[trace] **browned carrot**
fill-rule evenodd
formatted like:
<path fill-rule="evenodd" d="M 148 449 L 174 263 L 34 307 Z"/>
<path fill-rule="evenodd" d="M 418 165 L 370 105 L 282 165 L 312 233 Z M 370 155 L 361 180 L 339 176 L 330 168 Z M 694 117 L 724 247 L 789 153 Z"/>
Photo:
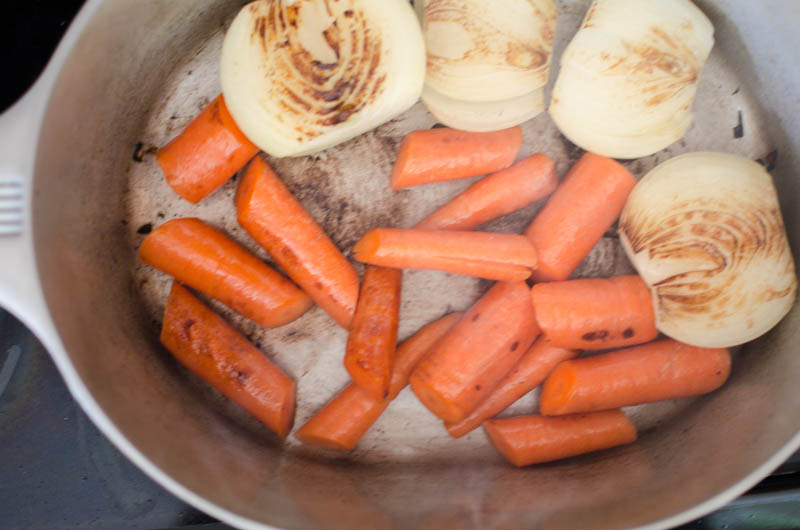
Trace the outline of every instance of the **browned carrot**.
<path fill-rule="evenodd" d="M 540 399 L 540 412 L 546 415 L 557 415 L 595 411 L 708 393 L 718 388 L 727 380 L 731 366 L 731 358 L 728 349 L 713 349 L 690 346 L 671 339 L 666 339 L 614 352 L 580 359 L 566 361 L 558 365 L 544 383 Z"/>
<path fill-rule="evenodd" d="M 572 168 L 567 176 L 526 231 L 539 255 L 539 265 L 532 278 L 538 282 L 568 279 L 570 275 L 619 216 L 628 196 L 636 183 L 635 179 L 623 166 L 611 159 L 587 152 Z"/>
<path fill-rule="evenodd" d="M 540 153 L 531 156 L 510 167 L 479 180 L 449 202 L 436 210 L 414 227 L 418 229 L 439 230 L 472 230 L 484 223 L 522 208 L 552 193 L 558 184 L 552 159 Z"/>
<path fill-rule="evenodd" d="M 521 235 L 479 232 L 377 228 L 368 232 L 354 247 L 354 256 L 356 260 L 374 265 L 397 268 L 441 270 L 459 274 L 504 281 L 523 280 L 529 277 L 537 262 L 535 250 L 528 239 Z"/>
<path fill-rule="evenodd" d="M 167 182 L 178 195 L 194 204 L 214 192 L 246 164 L 259 150 L 237 127 L 225 104 L 223 96 L 219 94 L 186 128 L 183 132 L 157 151 L 156 159 L 164 174 Z"/>
<path fill-rule="evenodd" d="M 424 327 L 411 337 L 400 344 L 397 348 L 388 395 L 386 399 L 376 400 L 355 384 L 350 384 L 332 399 L 293 435 L 303 443 L 324 448 L 349 451 L 353 449 L 359 441 L 390 403 L 408 383 L 409 374 L 417 364 L 428 352 L 456 323 L 461 317 L 462 313 L 452 313 Z"/>
<path fill-rule="evenodd" d="M 391 187 L 395 190 L 402 188 L 481 175 L 509 167 L 514 161 L 522 142 L 522 129 L 518 126 L 504 130 L 491 132 L 468 132 L 446 128 L 441 128 L 415 131 L 406 136 L 399 148 L 391 179 Z"/>
<path fill-rule="evenodd" d="M 458 438 L 470 432 L 480 426 L 483 421 L 494 417 L 534 388 L 543 382 L 556 365 L 563 361 L 576 357 L 578 352 L 553 346 L 544 336 L 540 336 L 514 367 L 499 384 L 495 390 L 473 411 L 458 423 L 449 423 L 445 426 L 452 437 Z"/>
<path fill-rule="evenodd" d="M 347 343 L 344 364 L 354 383 L 376 399 L 384 399 L 388 394 L 396 345 L 402 280 L 402 270 L 380 267 L 368 266 L 365 271 L 355 314 Z"/>
<path fill-rule="evenodd" d="M 533 304 L 539 326 L 553 345 L 565 348 L 584 349 L 608 349 L 636 345 L 654 340 L 658 334 L 655 324 L 655 316 L 649 289 L 639 275 L 624 275 L 606 279 L 593 278 L 535 284 L 531 290 Z"/>
<path fill-rule="evenodd" d="M 260 351 L 252 345 L 238 332 L 177 282 L 174 281 L 165 311 L 160 339 L 162 343 L 183 365 L 262 422 L 281 437 L 285 437 L 291 428 L 295 407 L 295 384 Z"/>
<path fill-rule="evenodd" d="M 152 231 L 143 241 L 137 253 L 142 261 L 174 277 L 179 281 L 220 301 L 232 309 L 265 327 L 278 327 L 294 320 L 307 311 L 312 305 L 311 299 L 283 276 L 219 231 L 196 218 L 184 218 L 169 221 Z"/>
<path fill-rule="evenodd" d="M 513 282 L 498 282 L 479 300 L 418 366 L 411 375 L 410 382 L 411 388 L 423 404 L 434 414 L 447 422 L 455 423 L 461 421 L 470 413 L 489 395 L 529 348 L 539 333 L 525 281 Z"/>
<path fill-rule="evenodd" d="M 351 264 L 262 158 L 258 156 L 252 160 L 245 173 L 236 196 L 236 204 L 239 223 L 272 257 L 281 268 L 324 310 L 340 325 L 346 329 L 350 328 L 358 297 L 358 275 Z"/>
<path fill-rule="evenodd" d="M 493 445 L 509 462 L 519 467 L 552 461 L 634 442 L 637 436 L 635 427 L 622 411 L 615 410 L 558 417 L 530 416 L 490 420 L 482 424 Z"/>

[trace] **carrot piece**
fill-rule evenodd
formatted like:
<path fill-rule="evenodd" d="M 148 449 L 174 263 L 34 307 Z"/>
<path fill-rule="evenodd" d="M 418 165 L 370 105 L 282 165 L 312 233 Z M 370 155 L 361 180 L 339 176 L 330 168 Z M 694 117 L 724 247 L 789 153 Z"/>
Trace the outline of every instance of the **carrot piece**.
<path fill-rule="evenodd" d="M 532 277 L 534 281 L 540 282 L 567 279 L 570 275 L 619 216 L 636 180 L 623 166 L 611 159 L 592 153 L 586 153 L 572 168 L 569 173 L 528 228 L 526 234 L 533 243 L 539 255 L 540 264 Z"/>
<path fill-rule="evenodd" d="M 510 371 L 528 349 L 540 332 L 537 325 L 525 281 L 512 282 L 498 282 L 468 311 L 464 317 L 442 340 L 418 366 L 411 375 L 410 382 L 411 388 L 420 400 L 433 414 L 450 423 L 460 422 L 478 406 Z"/>
<path fill-rule="evenodd" d="M 400 145 L 391 177 L 391 186 L 393 190 L 426 184 L 475 176 L 493 172 L 509 167 L 513 162 L 521 146 L 522 140 L 522 129 L 517 126 L 508 129 L 491 132 L 469 132 L 446 128 L 441 128 L 415 131 L 406 136 Z"/>
<path fill-rule="evenodd" d="M 265 263 L 219 231 L 196 218 L 183 218 L 169 221 L 152 231 L 143 241 L 137 253 L 143 262 L 168 274 L 183 283 L 221 302 L 237 312 L 265 327 L 278 327 L 297 319 L 311 307 L 312 300 L 291 282 Z"/>
<path fill-rule="evenodd" d="M 623 275 L 606 279 L 598 278 L 582 279 L 535 284 L 531 290 L 532 300 L 538 323 L 544 333 L 553 345 L 566 348 L 593 350 L 616 348 L 644 343 L 655 339 L 658 334 L 655 324 L 655 315 L 649 289 L 639 275 Z"/>
<path fill-rule="evenodd" d="M 286 437 L 291 427 L 295 409 L 295 384 L 259 350 L 222 318 L 216 314 L 177 282 L 173 283 L 164 314 L 160 341 L 183 365 L 262 422 L 281 437 Z"/>
<path fill-rule="evenodd" d="M 350 328 L 358 297 L 358 275 L 352 265 L 263 159 L 259 156 L 252 160 L 244 175 L 237 192 L 236 203 L 239 224 L 268 252 L 280 267 L 324 310 L 340 325 L 346 329 Z"/>
<path fill-rule="evenodd" d="M 181 197 L 193 203 L 197 203 L 220 187 L 258 153 L 259 149 L 239 130 L 225 104 L 223 96 L 219 94 L 186 128 L 183 132 L 157 151 L 156 159 L 170 187 Z"/>
<path fill-rule="evenodd" d="M 540 399 L 540 412 L 545 415 L 556 415 L 603 410 L 664 400 L 698 395 L 710 392 L 720 387 L 728 378 L 731 366 L 731 358 L 728 349 L 701 348 L 684 344 L 671 339 L 664 339 L 658 341 L 605 354 L 579 359 L 566 361 L 558 365 L 544 383 Z"/>
<path fill-rule="evenodd" d="M 482 424 L 493 445 L 509 462 L 519 467 L 539 463 L 548 462 L 634 442 L 638 436 L 635 427 L 621 410 L 611 410 L 598 412 L 558 417 L 530 416 L 490 420 Z"/>
<path fill-rule="evenodd" d="M 447 423 L 446 427 L 450 435 L 454 438 L 460 438 L 480 426 L 483 421 L 494 417 L 534 388 L 542 383 L 556 365 L 563 361 L 576 357 L 577 351 L 554 347 L 544 336 L 540 336 L 533 344 L 514 367 L 498 385 L 496 389 L 474 410 L 462 420 L 456 423 Z"/>
<path fill-rule="evenodd" d="M 471 230 L 491 220 L 510 213 L 526 206 L 550 194 L 556 189 L 557 179 L 553 162 L 545 155 L 540 153 L 531 156 L 506 169 L 490 175 L 476 182 L 449 202 L 433 212 L 414 227 L 418 229 L 439 230 Z"/>
<path fill-rule="evenodd" d="M 537 262 L 535 250 L 528 239 L 521 235 L 479 232 L 378 228 L 368 232 L 354 247 L 354 256 L 356 260 L 374 265 L 397 268 L 442 270 L 454 273 L 504 281 L 523 280 L 529 277 Z"/>
<path fill-rule="evenodd" d="M 396 345 L 402 282 L 402 270 L 380 267 L 368 266 L 365 271 L 357 305 L 346 347 L 344 362 L 346 369 L 356 384 L 376 399 L 384 399 L 388 394 Z"/>
<path fill-rule="evenodd" d="M 353 449 L 359 441 L 390 403 L 408 383 L 410 373 L 419 362 L 430 350 L 462 317 L 462 313 L 452 313 L 425 326 L 412 336 L 398 345 L 392 371 L 392 375 L 387 398 L 378 400 L 374 398 L 353 382 L 347 386 L 304 424 L 294 435 L 297 439 L 306 444 L 331 449 L 348 451 Z"/>

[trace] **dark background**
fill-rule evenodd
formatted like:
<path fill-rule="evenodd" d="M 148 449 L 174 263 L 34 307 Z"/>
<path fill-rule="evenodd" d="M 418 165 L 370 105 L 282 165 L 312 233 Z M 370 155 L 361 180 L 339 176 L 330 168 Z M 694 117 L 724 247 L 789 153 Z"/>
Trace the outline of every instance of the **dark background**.
<path fill-rule="evenodd" d="M 140 472 L 103 437 L 70 396 L 46 351 L 15 319 L 0 309 L 0 529 L 182 529 L 217 530 L 227 528 L 175 498 Z M 20 2 L 4 2 L 0 26 L 0 54 L 4 76 L 0 86 L 0 111 L 4 110 L 21 96 L 38 76 L 74 15 L 83 4 L 82 0 L 28 0 Z M 717 512 L 683 527 L 687 529 L 773 529 L 800 528 L 800 458 L 796 455 L 774 474 L 744 496 Z"/>

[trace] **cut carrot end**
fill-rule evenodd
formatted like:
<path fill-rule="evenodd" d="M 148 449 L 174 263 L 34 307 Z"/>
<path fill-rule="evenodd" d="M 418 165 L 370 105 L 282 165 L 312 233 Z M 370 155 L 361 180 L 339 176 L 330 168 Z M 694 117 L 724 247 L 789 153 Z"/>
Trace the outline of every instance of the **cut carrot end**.
<path fill-rule="evenodd" d="M 499 431 L 496 420 L 488 420 L 481 424 L 491 443 L 500 454 L 509 462 L 518 467 L 523 467 L 527 464 L 520 460 L 515 450 L 504 436 Z"/>
<path fill-rule="evenodd" d="M 543 384 L 540 396 L 540 414 L 548 416 L 560 415 L 564 413 L 565 404 L 568 403 L 575 390 L 575 373 L 571 366 L 570 361 L 565 361 L 557 366 Z"/>
<path fill-rule="evenodd" d="M 353 256 L 355 260 L 363 262 L 372 258 L 376 253 L 380 244 L 380 232 L 376 229 L 372 229 L 363 236 L 356 244 L 353 249 Z"/>
<path fill-rule="evenodd" d="M 304 426 L 294 433 L 294 437 L 302 443 L 304 444 L 331 450 L 346 451 L 352 450 L 356 444 L 351 444 L 340 441 L 336 439 L 313 433 L 307 431 Z"/>
<path fill-rule="evenodd" d="M 465 415 L 464 411 L 449 401 L 443 396 L 431 385 L 417 378 L 412 375 L 409 383 L 412 390 L 419 400 L 435 415 L 446 422 L 454 423 L 460 421 Z"/>

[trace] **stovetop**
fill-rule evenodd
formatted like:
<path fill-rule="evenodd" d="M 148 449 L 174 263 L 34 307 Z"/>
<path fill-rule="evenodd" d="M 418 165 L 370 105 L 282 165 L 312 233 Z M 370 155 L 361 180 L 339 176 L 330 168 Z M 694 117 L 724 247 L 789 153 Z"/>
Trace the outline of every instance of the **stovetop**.
<path fill-rule="evenodd" d="M 180 501 L 147 477 L 125 458 L 95 427 L 71 397 L 46 351 L 18 321 L 0 308 L 0 528 L 25 530 L 40 529 L 167 529 L 220 530 L 230 528 Z M 27 89 L 44 66 L 83 0 L 28 0 L 4 7 L 4 15 L 0 21 L 0 47 L 5 75 L 0 87 L 0 111 L 4 110 Z M 748 493 L 712 514 L 681 527 L 685 529 L 777 529 L 800 528 L 800 456 L 799 452 Z"/>

